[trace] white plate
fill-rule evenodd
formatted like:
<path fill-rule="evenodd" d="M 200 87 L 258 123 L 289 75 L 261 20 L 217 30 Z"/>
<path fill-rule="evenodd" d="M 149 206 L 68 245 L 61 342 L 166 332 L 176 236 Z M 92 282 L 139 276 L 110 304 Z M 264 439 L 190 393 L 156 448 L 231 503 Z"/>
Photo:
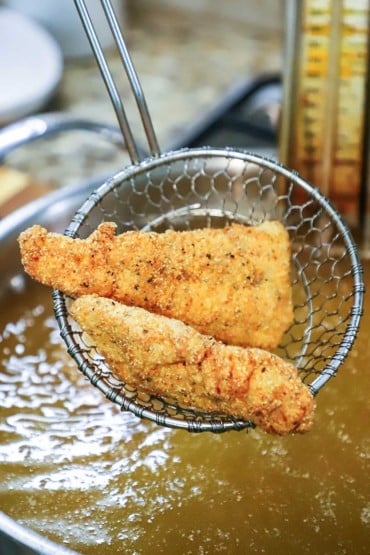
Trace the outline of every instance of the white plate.
<path fill-rule="evenodd" d="M 61 78 L 63 70 L 63 56 L 60 48 L 54 39 L 39 25 L 21 14 L 6 8 L 0 8 L 0 126 L 35 112 L 42 108 L 51 98 L 55 92 Z"/>

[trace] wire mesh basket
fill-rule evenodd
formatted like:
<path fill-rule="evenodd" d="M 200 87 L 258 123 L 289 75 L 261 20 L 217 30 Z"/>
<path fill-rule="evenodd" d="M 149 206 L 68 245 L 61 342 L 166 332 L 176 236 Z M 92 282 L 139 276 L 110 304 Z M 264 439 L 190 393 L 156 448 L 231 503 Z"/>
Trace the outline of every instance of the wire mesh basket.
<path fill-rule="evenodd" d="M 142 156 L 134 137 L 112 74 L 84 0 L 74 0 L 112 103 L 132 164 L 103 184 L 81 207 L 66 230 L 70 237 L 86 238 L 104 221 L 115 222 L 119 233 L 135 230 L 162 232 L 167 229 L 186 230 L 206 227 L 220 228 L 235 222 L 251 226 L 270 220 L 279 220 L 289 232 L 292 248 L 291 274 L 293 287 L 294 322 L 284 336 L 277 353 L 295 364 L 303 380 L 315 394 L 336 372 L 348 353 L 355 339 L 360 320 L 363 300 L 363 283 L 361 266 L 354 242 L 344 222 L 330 203 L 320 192 L 294 173 L 274 161 L 236 150 L 203 148 L 183 150 L 161 154 L 144 96 L 116 18 L 109 0 L 100 1 L 115 40 L 119 54 L 139 111 L 150 153 L 148 157 Z M 124 383 L 113 374 L 101 355 L 78 328 L 69 314 L 69 300 L 60 291 L 54 291 L 55 313 L 69 352 L 75 359 L 81 371 L 112 401 L 140 417 L 145 417 L 160 424 L 189 430 L 218 432 L 252 426 L 252 422 L 239 420 L 225 415 L 200 412 L 195 408 L 180 407 L 172 400 L 151 396 Z"/>
<path fill-rule="evenodd" d="M 235 222 L 251 226 L 270 220 L 279 220 L 288 231 L 292 247 L 291 276 L 293 287 L 294 321 L 283 337 L 276 353 L 294 363 L 302 379 L 311 389 L 314 395 L 335 374 L 347 355 L 355 339 L 361 318 L 364 288 L 361 265 L 355 244 L 347 227 L 332 205 L 319 191 L 297 175 L 276 162 L 256 155 L 225 149 L 186 149 L 149 158 L 139 165 L 133 164 L 110 179 L 88 198 L 75 215 L 65 233 L 71 237 L 86 238 L 103 220 L 117 223 L 118 233 L 134 230 L 162 232 L 167 229 L 184 230 L 206 227 L 219 228 Z M 178 406 L 170 399 L 158 399 L 132 388 L 115 377 L 94 346 L 89 344 L 68 313 L 69 299 L 58 291 L 54 291 L 55 313 L 70 354 L 75 358 L 80 369 L 109 399 L 140 417 L 144 417 L 166 426 L 184 428 L 190 431 L 210 431 L 217 432 L 254 426 L 251 422 L 238 420 L 224 415 L 203 413 L 196 410 Z"/>

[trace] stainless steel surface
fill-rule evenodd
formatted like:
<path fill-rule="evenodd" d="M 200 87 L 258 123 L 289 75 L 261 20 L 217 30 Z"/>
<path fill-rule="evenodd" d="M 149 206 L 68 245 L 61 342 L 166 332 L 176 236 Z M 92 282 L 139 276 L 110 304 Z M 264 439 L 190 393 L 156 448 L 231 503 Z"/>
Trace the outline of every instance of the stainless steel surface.
<path fill-rule="evenodd" d="M 66 547 L 57 544 L 44 537 L 32 530 L 26 527 L 21 525 L 4 513 L 0 511 L 0 555 L 78 555 L 75 551 L 71 550 Z"/>

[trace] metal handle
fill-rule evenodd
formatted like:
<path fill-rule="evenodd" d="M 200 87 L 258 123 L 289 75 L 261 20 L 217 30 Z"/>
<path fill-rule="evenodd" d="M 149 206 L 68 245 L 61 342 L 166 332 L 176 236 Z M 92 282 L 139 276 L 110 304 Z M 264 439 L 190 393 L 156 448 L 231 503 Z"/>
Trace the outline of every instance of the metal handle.
<path fill-rule="evenodd" d="M 0 131 L 0 162 L 12 151 L 23 145 L 43 137 L 71 130 L 84 130 L 98 134 L 103 138 L 113 143 L 122 146 L 123 142 L 122 136 L 120 130 L 116 127 L 101 123 L 74 117 L 63 113 L 53 112 L 55 113 L 42 114 L 26 118 L 5 127 Z"/>
<path fill-rule="evenodd" d="M 113 144 L 124 147 L 121 131 L 117 127 L 71 116 L 62 112 L 54 112 L 25 118 L 7 126 L 0 130 L 0 164 L 4 161 L 7 155 L 18 148 L 33 141 L 68 131 L 84 131 L 91 132 Z M 14 212 L 0 220 L 0 243 L 3 237 L 7 237 L 9 226 L 30 225 L 37 220 L 37 214 L 41 215 L 52 205 L 64 204 L 76 201 L 76 194 L 81 203 L 95 189 L 109 176 L 99 175 L 79 183 L 76 191 L 75 185 L 62 187 L 21 207 Z"/>
<path fill-rule="evenodd" d="M 125 140 L 127 149 L 132 162 L 137 164 L 142 158 L 128 121 L 122 101 L 105 56 L 84 0 L 74 0 L 80 18 L 98 65 L 113 106 L 123 136 Z M 158 156 L 160 151 L 141 85 L 129 54 L 115 14 L 111 4 L 110 0 L 101 0 L 102 7 L 116 43 L 119 54 L 137 105 L 150 151 L 153 156 Z"/>

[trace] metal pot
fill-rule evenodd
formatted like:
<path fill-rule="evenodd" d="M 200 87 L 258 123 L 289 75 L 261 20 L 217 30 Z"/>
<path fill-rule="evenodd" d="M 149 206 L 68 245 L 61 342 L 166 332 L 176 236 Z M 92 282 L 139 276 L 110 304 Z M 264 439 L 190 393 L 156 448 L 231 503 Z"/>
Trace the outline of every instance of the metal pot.
<path fill-rule="evenodd" d="M 79 205 L 85 200 L 89 193 L 101 183 L 101 178 L 92 178 L 76 185 L 63 187 L 22 207 L 0 221 L 0 300 L 5 299 L 8 293 L 15 287 L 21 287 L 24 276 L 22 267 L 18 255 L 17 237 L 21 231 L 32 224 L 37 223 L 55 231 L 62 231 Z M 4 159 L 14 149 L 37 139 L 71 130 L 83 130 L 95 133 L 108 140 L 115 143 L 122 143 L 120 131 L 111 126 L 71 117 L 61 113 L 53 113 L 27 118 L 4 128 L 0 133 L 0 160 Z M 76 552 L 59 545 L 21 525 L 0 510 L 0 555 L 29 555 L 33 554 L 62 555 L 71 555 Z"/>
<path fill-rule="evenodd" d="M 19 286 L 19 280 L 23 280 L 23 274 L 19 258 L 16 240 L 21 230 L 30 225 L 37 222 L 59 231 L 63 229 L 71 215 L 92 189 L 97 185 L 93 182 L 87 182 L 76 188 L 69 187 L 50 194 L 18 210 L 8 217 L 0 221 L 0 265 L 2 269 L 0 279 L 0 298 L 5 297 L 14 286 Z M 54 543 L 30 530 L 22 526 L 2 512 L 0 512 L 0 555 L 17 555 L 41 553 L 51 555 L 65 555 L 75 553 Z"/>

